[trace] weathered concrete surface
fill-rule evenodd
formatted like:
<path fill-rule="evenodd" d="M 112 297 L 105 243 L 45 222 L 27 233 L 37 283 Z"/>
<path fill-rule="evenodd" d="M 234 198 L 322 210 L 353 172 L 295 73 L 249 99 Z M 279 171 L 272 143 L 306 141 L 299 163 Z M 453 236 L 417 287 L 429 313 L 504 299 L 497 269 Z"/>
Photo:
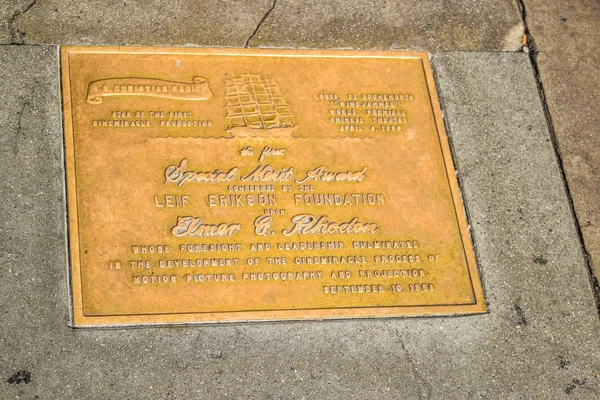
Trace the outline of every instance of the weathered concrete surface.
<path fill-rule="evenodd" d="M 137 44 L 144 45 L 171 45 L 242 46 L 270 6 L 269 0 L 252 1 L 234 0 L 225 1 L 217 0 L 175 0 L 167 2 L 158 1 L 154 2 L 129 0 L 113 1 L 52 0 L 46 1 L 21 0 L 13 0 L 6 3 L 0 3 L 0 43 L 115 45 Z"/>
<path fill-rule="evenodd" d="M 344 0 L 323 1 L 315 0 L 208 1 L 176 0 L 169 3 L 125 0 L 117 2 L 105 2 L 74 0 L 14 0 L 0 5 L 0 43 L 86 44 L 107 45 L 162 45 L 233 46 L 273 46 L 278 47 L 412 49 L 439 50 L 517 50 L 524 30 L 515 0 L 425 0 L 418 2 L 407 0 L 390 1 Z"/>
<path fill-rule="evenodd" d="M 0 399 L 107 399 L 290 398 L 331 399 L 418 398 L 445 399 L 598 398 L 600 391 L 600 328 L 593 304 L 589 282 L 527 56 L 521 53 L 442 53 L 433 58 L 456 158 L 457 166 L 470 216 L 489 306 L 489 314 L 466 317 L 370 320 L 114 330 L 74 330 L 67 327 L 68 315 L 60 111 L 57 53 L 55 47 L 0 46 L 0 67 L 6 76 L 0 83 L 0 257 Z"/>
<path fill-rule="evenodd" d="M 535 0 L 525 0 L 529 30 L 535 41 L 537 53 L 537 63 L 565 172 L 585 243 L 596 277 L 600 276 L 600 140 L 597 130 L 600 125 L 600 114 L 597 109 L 600 102 L 600 54 L 597 47 L 600 42 L 600 2 L 596 0 L 578 0 L 566 2 Z M 600 288 L 597 289 L 600 297 Z"/>
<path fill-rule="evenodd" d="M 502 317 L 508 307 L 528 322 L 520 327 L 524 331 L 530 329 L 528 338 L 499 331 L 495 343 L 502 343 L 520 367 L 536 360 L 541 364 L 528 366 L 531 370 L 523 372 L 533 380 L 536 375 L 544 378 L 553 375 L 556 380 L 545 389 L 525 384 L 511 394 L 524 398 L 556 398 L 576 394 L 581 398 L 597 398 L 600 393 L 599 325 L 584 261 L 545 121 L 527 55 L 517 53 L 444 53 L 434 58 L 444 113 L 455 156 L 455 161 L 474 235 L 476 250 L 483 276 L 491 316 Z M 554 374 L 542 366 L 551 354 L 571 361 L 569 369 L 578 364 L 582 369 L 572 375 L 568 384 L 560 372 L 566 362 L 558 363 L 558 374 Z M 576 363 L 572 356 L 561 355 L 563 351 L 582 356 Z M 493 356 L 498 363 L 510 362 L 497 356 Z M 547 348 L 538 352 L 532 348 L 540 346 Z M 500 398 L 513 398 L 501 393 Z"/>
<path fill-rule="evenodd" d="M 416 2 L 410 0 L 386 1 L 357 0 L 353 1 L 336 0 L 324 2 L 319 0 L 299 0 L 287 1 L 279 0 L 250 44 L 265 47 L 281 47 L 379 49 L 464 50 L 517 50 L 524 30 L 517 5 L 513 0 L 427 0 Z"/>

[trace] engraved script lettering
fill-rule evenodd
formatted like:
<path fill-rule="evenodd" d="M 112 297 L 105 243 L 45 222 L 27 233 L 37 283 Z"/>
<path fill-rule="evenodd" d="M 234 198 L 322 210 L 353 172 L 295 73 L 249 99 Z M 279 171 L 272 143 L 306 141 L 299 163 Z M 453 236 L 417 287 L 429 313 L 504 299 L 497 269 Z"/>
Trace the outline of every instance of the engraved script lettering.
<path fill-rule="evenodd" d="M 294 181 L 299 184 L 304 183 L 308 181 L 323 182 L 343 182 L 354 181 L 359 182 L 363 180 L 366 176 L 367 167 L 365 167 L 361 170 L 352 172 L 351 171 L 341 172 L 329 172 L 324 166 L 320 166 L 312 170 L 307 171 L 306 175 L 303 179 Z"/>
<path fill-rule="evenodd" d="M 229 182 L 235 179 L 239 168 L 235 167 L 232 168 L 228 171 L 221 171 L 217 169 L 211 172 L 204 172 L 186 171 L 188 160 L 183 158 L 178 165 L 171 165 L 165 169 L 165 186 L 169 183 L 174 183 L 178 186 L 182 187 L 185 183 L 192 182 L 200 183 L 205 182 Z"/>
<path fill-rule="evenodd" d="M 254 223 L 255 231 L 256 234 L 260 236 L 266 236 L 272 233 L 273 231 L 272 227 L 273 217 L 264 215 L 266 216 L 261 216 L 256 219 Z"/>
<path fill-rule="evenodd" d="M 268 146 L 265 146 L 261 152 L 260 156 L 259 157 L 259 162 L 261 162 L 265 159 L 270 156 L 282 156 L 285 154 L 286 150 L 282 148 L 272 148 Z"/>
<path fill-rule="evenodd" d="M 171 233 L 174 237 L 199 236 L 197 237 L 208 236 L 232 236 L 241 230 L 241 225 L 237 223 L 231 224 L 222 223 L 216 224 L 205 224 L 201 217 L 181 216 L 177 218 L 176 225 L 171 228 Z"/>
<path fill-rule="evenodd" d="M 323 215 L 319 216 L 308 214 L 301 214 L 291 218 L 292 226 L 288 229 L 282 231 L 283 235 L 288 236 L 296 234 L 300 235 L 315 234 L 375 234 L 379 229 L 377 224 L 370 222 L 360 222 L 356 217 L 347 222 L 341 222 L 341 223 L 329 221 L 327 217 Z"/>
<path fill-rule="evenodd" d="M 277 170 L 270 166 L 272 165 L 261 165 L 256 167 L 253 171 L 241 179 L 243 181 L 270 182 L 283 182 L 287 181 L 293 177 L 293 167 L 283 168 Z"/>

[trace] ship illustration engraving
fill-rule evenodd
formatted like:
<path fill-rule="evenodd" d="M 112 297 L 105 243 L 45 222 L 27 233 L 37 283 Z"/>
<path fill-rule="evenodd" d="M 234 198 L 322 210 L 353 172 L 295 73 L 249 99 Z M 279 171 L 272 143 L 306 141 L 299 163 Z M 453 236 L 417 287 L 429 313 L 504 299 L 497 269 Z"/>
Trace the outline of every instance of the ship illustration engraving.
<path fill-rule="evenodd" d="M 225 89 L 227 132 L 236 137 L 293 137 L 293 133 L 297 127 L 295 116 L 275 80 L 270 78 L 265 78 L 259 75 L 251 74 L 242 74 L 238 77 L 234 77 L 225 81 Z"/>

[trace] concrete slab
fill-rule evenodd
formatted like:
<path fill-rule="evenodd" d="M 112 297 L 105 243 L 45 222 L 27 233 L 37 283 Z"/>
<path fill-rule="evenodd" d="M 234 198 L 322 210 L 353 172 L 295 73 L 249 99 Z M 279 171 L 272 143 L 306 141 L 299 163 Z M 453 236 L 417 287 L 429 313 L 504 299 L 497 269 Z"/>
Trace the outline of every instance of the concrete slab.
<path fill-rule="evenodd" d="M 254 46 L 334 48 L 457 50 L 518 50 L 524 30 L 517 5 L 513 0 L 427 0 L 416 3 L 410 0 L 390 1 L 376 1 L 358 0 L 350 2 L 339 0 L 325 2 L 315 0 L 207 1 L 178 0 L 169 2 L 143 2 L 127 0 L 116 2 L 96 2 L 72 0 L 51 0 L 36 2 L 32 0 L 19 0 L 0 5 L 0 43 L 127 45 L 139 45 Z"/>
<path fill-rule="evenodd" d="M 317 0 L 274 1 L 275 6 L 249 44 L 261 47 L 342 48 L 362 49 L 443 50 L 518 50 L 523 32 L 523 27 L 516 2 L 510 0 L 452 0 L 448 1 L 430 0 L 416 2 L 408 0 L 394 1 L 381 1 L 359 0 L 352 1 L 336 0 L 324 2 Z"/>
<path fill-rule="evenodd" d="M 230 1 L 209 0 L 201 1 L 179 0 L 167 2 L 147 2 L 127 0 L 116 2 L 106 2 L 65 0 L 55 0 L 39 2 L 32 0 L 18 0 L 0 4 L 0 43 L 61 44 L 130 45 L 134 44 L 157 45 L 240 46 L 245 42 L 270 6 L 269 0 L 251 1 L 236 0 Z"/>
<path fill-rule="evenodd" d="M 589 254 L 597 286 L 600 273 L 600 173 L 600 138 L 597 133 L 600 125 L 600 114 L 596 111 L 600 100 L 600 76 L 598 69 L 600 58 L 598 47 L 600 40 L 600 2 L 593 0 L 579 0 L 567 2 L 534 0 L 526 0 L 527 19 L 530 33 L 534 39 L 537 53 L 536 58 L 563 165 L 587 250 Z M 600 287 L 596 287 L 598 296 L 600 296 Z"/>
<path fill-rule="evenodd" d="M 371 320 L 115 330 L 74 330 L 68 327 L 62 158 L 58 61 L 56 47 L 34 46 L 0 46 L 0 66 L 7 77 L 0 82 L 0 172 L 0 311 L 0 398 L 124 399 L 271 398 L 429 398 L 462 399 L 574 398 L 595 399 L 600 392 L 600 326 L 594 307 L 586 269 L 549 137 L 528 58 L 523 53 L 444 53 L 435 55 L 433 60 L 466 204 L 468 208 L 489 305 L 489 314 L 467 317 Z"/>

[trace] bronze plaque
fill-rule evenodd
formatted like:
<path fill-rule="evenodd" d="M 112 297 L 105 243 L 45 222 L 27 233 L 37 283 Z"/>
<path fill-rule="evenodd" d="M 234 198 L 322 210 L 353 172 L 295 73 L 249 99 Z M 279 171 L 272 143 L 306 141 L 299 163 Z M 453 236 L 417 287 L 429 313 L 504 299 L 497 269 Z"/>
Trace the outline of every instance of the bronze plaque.
<path fill-rule="evenodd" d="M 265 320 L 314 319 L 482 313 L 486 310 L 478 271 L 427 53 L 166 48 L 148 47 L 62 47 L 62 62 L 73 318 L 74 326 L 154 324 Z"/>

